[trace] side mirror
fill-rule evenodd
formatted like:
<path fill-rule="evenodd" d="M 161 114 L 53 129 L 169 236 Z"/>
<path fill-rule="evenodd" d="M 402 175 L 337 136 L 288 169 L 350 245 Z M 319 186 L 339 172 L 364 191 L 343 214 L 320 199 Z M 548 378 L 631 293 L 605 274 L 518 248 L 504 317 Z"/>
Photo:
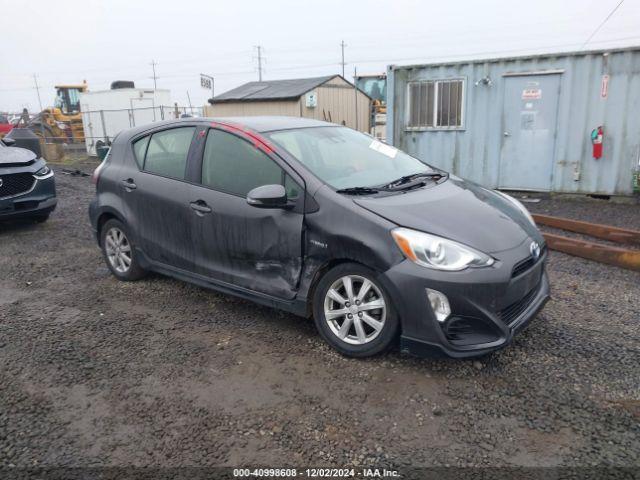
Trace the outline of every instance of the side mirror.
<path fill-rule="evenodd" d="M 287 202 L 287 196 L 285 188 L 281 185 L 271 184 L 273 185 L 266 185 L 254 188 L 247 195 L 247 203 L 252 206 L 259 208 L 290 208 L 292 205 Z"/>
<path fill-rule="evenodd" d="M 2 141 L 6 146 L 10 147 L 15 145 L 16 141 L 14 138 L 10 138 L 4 137 L 2 140 Z"/>

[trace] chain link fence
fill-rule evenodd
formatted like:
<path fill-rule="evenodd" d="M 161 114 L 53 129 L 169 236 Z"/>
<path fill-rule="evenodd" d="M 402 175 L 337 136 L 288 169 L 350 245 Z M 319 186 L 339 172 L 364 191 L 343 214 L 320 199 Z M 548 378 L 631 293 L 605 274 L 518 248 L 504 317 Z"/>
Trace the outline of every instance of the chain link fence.
<path fill-rule="evenodd" d="M 61 163 L 69 163 L 89 157 L 97 157 L 100 153 L 100 147 L 109 146 L 117 134 L 126 129 L 165 120 L 205 116 L 204 107 L 182 106 L 175 104 L 123 109 L 107 109 L 91 111 L 85 111 L 75 115 L 55 115 L 48 110 L 33 115 L 26 112 L 1 112 L 0 117 L 4 117 L 9 125 L 20 128 L 27 127 L 40 137 L 43 156 L 50 161 Z"/>

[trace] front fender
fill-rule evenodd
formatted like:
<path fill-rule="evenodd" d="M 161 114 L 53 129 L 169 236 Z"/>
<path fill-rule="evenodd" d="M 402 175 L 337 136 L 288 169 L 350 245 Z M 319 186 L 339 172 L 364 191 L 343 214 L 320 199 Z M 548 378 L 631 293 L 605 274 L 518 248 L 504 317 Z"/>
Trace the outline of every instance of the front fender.
<path fill-rule="evenodd" d="M 304 256 L 304 264 L 297 298 L 310 302 L 314 286 L 326 271 L 339 263 L 350 262 L 358 263 L 370 268 L 379 274 L 405 259 L 394 241 L 389 231 L 397 225 L 355 204 L 351 198 L 338 195 L 320 188 L 319 194 L 334 195 L 329 199 L 319 199 L 320 208 L 317 212 L 305 215 Z"/>

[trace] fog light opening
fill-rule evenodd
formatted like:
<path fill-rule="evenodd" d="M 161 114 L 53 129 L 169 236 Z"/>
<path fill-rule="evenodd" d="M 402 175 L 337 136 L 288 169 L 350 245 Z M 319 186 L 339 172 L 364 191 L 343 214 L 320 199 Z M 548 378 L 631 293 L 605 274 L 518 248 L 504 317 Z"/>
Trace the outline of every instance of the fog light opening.
<path fill-rule="evenodd" d="M 443 322 L 450 316 L 451 312 L 450 305 L 446 296 L 442 293 L 436 290 L 428 289 L 427 287 L 426 291 L 432 309 L 436 317 L 439 322 Z"/>

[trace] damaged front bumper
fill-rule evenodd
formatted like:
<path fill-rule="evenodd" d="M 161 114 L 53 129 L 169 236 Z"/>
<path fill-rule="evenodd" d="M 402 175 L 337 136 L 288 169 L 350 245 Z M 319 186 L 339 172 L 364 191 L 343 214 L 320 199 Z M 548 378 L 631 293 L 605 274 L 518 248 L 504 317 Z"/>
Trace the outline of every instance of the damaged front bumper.
<path fill-rule="evenodd" d="M 513 339 L 538 313 L 550 298 L 550 288 L 545 270 L 546 252 L 526 271 L 513 274 L 513 266 L 523 258 L 523 247 L 502 253 L 494 266 L 485 268 L 470 268 L 460 272 L 442 272 L 421 267 L 407 260 L 393 267 L 382 275 L 380 279 L 391 294 L 402 324 L 400 344 L 402 352 L 420 356 L 442 356 L 460 358 L 481 356 L 507 346 Z M 432 310 L 426 292 L 426 288 L 438 290 L 448 297 L 452 314 L 443 322 L 438 322 Z"/>

